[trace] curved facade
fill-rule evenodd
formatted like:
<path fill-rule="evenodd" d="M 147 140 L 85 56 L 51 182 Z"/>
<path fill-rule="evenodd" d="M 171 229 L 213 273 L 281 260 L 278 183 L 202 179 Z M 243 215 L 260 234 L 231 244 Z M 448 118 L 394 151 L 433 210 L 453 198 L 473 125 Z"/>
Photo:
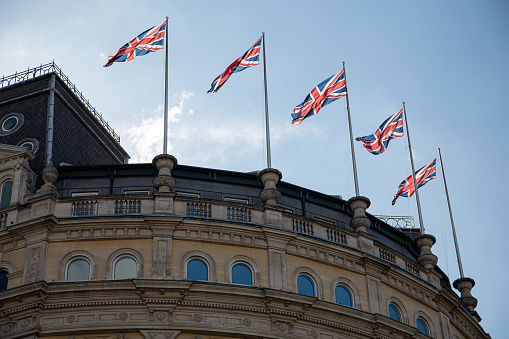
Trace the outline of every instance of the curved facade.
<path fill-rule="evenodd" d="M 357 338 L 489 338 L 480 325 L 480 318 L 475 309 L 477 301 L 470 293 L 474 280 L 467 278 L 455 280 L 454 287 L 461 291 L 460 297 L 452 290 L 448 278 L 440 269 L 432 249 L 435 239 L 414 228 L 394 228 L 368 213 L 369 198 L 355 197 L 348 201 L 283 182 L 281 173 L 274 169 L 244 173 L 177 165 L 177 160 L 169 155 L 156 156 L 152 164 L 124 164 L 128 157 L 109 127 L 74 87 L 51 65 L 15 75 L 12 85 L 0 89 L 0 108 L 4 133 L 0 137 L 0 338 L 104 339 L 309 338 L 334 339 Z M 106 154 L 104 160 L 96 154 Z"/>

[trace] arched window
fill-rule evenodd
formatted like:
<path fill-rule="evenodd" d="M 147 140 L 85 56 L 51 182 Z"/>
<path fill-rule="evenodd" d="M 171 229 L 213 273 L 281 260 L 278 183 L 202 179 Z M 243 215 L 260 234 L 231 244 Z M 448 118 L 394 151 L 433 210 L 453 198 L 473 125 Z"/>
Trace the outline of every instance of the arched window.
<path fill-rule="evenodd" d="M 186 269 L 186 279 L 202 280 L 206 281 L 209 280 L 208 266 L 207 265 L 202 259 L 194 258 L 187 262 Z"/>
<path fill-rule="evenodd" d="M 428 326 L 425 321 L 421 318 L 420 317 L 416 319 L 416 326 L 419 332 L 421 333 L 429 336 L 429 330 Z"/>
<path fill-rule="evenodd" d="M 8 283 L 8 272 L 5 270 L 0 270 L 0 291 L 3 291 L 7 289 Z"/>
<path fill-rule="evenodd" d="M 13 181 L 11 180 L 6 180 L 2 185 L 1 189 L 0 204 L 0 208 L 3 208 L 9 206 L 11 202 L 12 189 L 13 185 Z"/>
<path fill-rule="evenodd" d="M 137 262 L 133 257 L 129 256 L 123 256 L 115 261 L 114 268 L 114 279 L 126 279 L 137 278 L 138 272 L 138 266 Z"/>
<path fill-rule="evenodd" d="M 388 307 L 389 315 L 390 318 L 399 322 L 401 322 L 401 314 L 398 308 L 395 304 L 391 303 L 390 303 Z"/>
<path fill-rule="evenodd" d="M 237 263 L 232 267 L 231 278 L 232 283 L 236 284 L 249 285 L 253 285 L 253 273 L 250 267 L 247 265 L 243 263 Z"/>
<path fill-rule="evenodd" d="M 297 281 L 297 292 L 300 294 L 311 296 L 315 297 L 316 295 L 315 289 L 315 285 L 312 279 L 309 276 L 302 274 L 298 276 Z"/>
<path fill-rule="evenodd" d="M 349 307 L 353 307 L 353 304 L 352 295 L 349 289 L 343 285 L 337 285 L 335 288 L 335 302 L 341 305 L 347 306 Z"/>
<path fill-rule="evenodd" d="M 69 281 L 90 280 L 90 265 L 89 261 L 84 258 L 76 258 L 69 263 L 66 270 L 66 275 L 65 280 Z"/>

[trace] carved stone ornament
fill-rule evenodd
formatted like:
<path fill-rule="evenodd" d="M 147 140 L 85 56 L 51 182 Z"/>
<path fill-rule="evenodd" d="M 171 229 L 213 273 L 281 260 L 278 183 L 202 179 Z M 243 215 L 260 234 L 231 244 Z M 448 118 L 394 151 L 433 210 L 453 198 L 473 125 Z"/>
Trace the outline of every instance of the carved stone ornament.
<path fill-rule="evenodd" d="M 370 226 L 370 221 L 365 212 L 370 205 L 370 201 L 368 198 L 361 196 L 351 197 L 347 202 L 347 204 L 350 208 L 353 211 L 354 215 L 350 223 L 351 227 L 358 232 L 367 232 L 367 230 Z"/>
<path fill-rule="evenodd" d="M 454 281 L 453 284 L 454 288 L 458 289 L 461 294 L 460 298 L 461 300 L 470 312 L 474 312 L 478 302 L 476 298 L 472 296 L 471 291 L 475 284 L 475 282 L 473 279 L 464 277 L 465 278 L 460 278 Z"/>
<path fill-rule="evenodd" d="M 175 186 L 175 179 L 171 177 L 171 170 L 178 164 L 177 160 L 174 156 L 167 154 L 159 154 L 152 160 L 152 164 L 156 167 L 158 171 L 158 176 L 154 180 L 154 186 L 159 192 L 163 193 L 167 193 L 171 191 Z"/>
<path fill-rule="evenodd" d="M 433 235 L 427 234 L 422 234 L 414 239 L 416 244 L 420 251 L 420 254 L 417 260 L 423 266 L 427 269 L 432 269 L 436 265 L 438 261 L 438 257 L 432 253 L 431 248 L 435 243 L 437 239 Z"/>
<path fill-rule="evenodd" d="M 197 323 L 203 322 L 204 318 L 204 316 L 200 314 L 194 314 L 192 318 L 194 320 L 192 321 L 199 322 Z"/>
<path fill-rule="evenodd" d="M 250 328 L 252 325 L 252 320 L 247 318 L 246 318 L 242 320 L 242 324 L 246 327 Z"/>
<path fill-rule="evenodd" d="M 161 312 L 156 313 L 156 316 L 155 316 L 158 321 L 163 321 L 167 318 L 166 317 L 165 313 Z"/>
<path fill-rule="evenodd" d="M 68 315 L 65 317 L 65 321 L 68 323 L 73 323 L 76 319 L 75 315 Z"/>
<path fill-rule="evenodd" d="M 319 332 L 316 330 L 311 330 L 310 333 L 311 337 L 316 338 L 320 337 L 319 336 Z"/>
<path fill-rule="evenodd" d="M 258 173 L 258 177 L 263 182 L 264 188 L 260 194 L 260 198 L 264 204 L 273 206 L 277 206 L 277 205 L 281 198 L 281 192 L 277 191 L 276 185 L 282 178 L 282 174 L 279 170 L 272 168 L 266 168 Z"/>
<path fill-rule="evenodd" d="M 53 162 L 51 158 L 49 165 L 44 168 L 42 172 L 42 177 L 44 182 L 44 186 L 46 187 L 50 186 L 54 186 L 54 184 L 58 178 L 58 170 L 53 166 Z"/>
<path fill-rule="evenodd" d="M 127 320 L 128 316 L 129 315 L 125 312 L 122 312 L 118 314 L 118 318 L 123 321 Z"/>

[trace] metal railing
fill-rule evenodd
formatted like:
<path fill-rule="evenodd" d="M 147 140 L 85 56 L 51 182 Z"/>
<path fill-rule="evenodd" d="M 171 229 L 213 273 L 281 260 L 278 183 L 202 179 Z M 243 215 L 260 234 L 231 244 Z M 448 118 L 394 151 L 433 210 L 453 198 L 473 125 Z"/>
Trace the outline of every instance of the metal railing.
<path fill-rule="evenodd" d="M 414 216 L 408 216 L 384 215 L 380 215 L 379 213 L 378 218 L 379 219 L 393 227 L 400 228 L 415 228 L 414 220 Z"/>
<path fill-rule="evenodd" d="M 29 67 L 26 71 L 24 71 L 0 78 L 0 88 L 1 88 L 32 79 L 40 76 L 54 72 L 68 87 L 93 115 L 97 120 L 110 134 L 117 142 L 120 142 L 120 136 L 114 132 L 114 129 L 110 126 L 90 103 L 69 79 L 53 61 L 53 62 L 30 69 Z"/>

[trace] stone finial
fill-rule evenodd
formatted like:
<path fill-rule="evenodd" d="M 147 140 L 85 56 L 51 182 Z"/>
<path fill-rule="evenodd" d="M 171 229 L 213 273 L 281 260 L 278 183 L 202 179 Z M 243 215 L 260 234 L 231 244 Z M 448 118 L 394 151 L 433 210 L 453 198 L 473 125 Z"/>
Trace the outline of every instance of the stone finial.
<path fill-rule="evenodd" d="M 58 178 L 58 171 L 53 165 L 53 161 L 51 158 L 50 161 L 49 165 L 44 168 L 42 172 L 42 176 L 44 183 L 45 184 L 41 187 L 54 187 L 54 184 Z"/>
<path fill-rule="evenodd" d="M 153 158 L 152 162 L 159 172 L 157 177 L 153 181 L 155 187 L 159 192 L 164 193 L 169 193 L 175 186 L 175 179 L 171 175 L 171 170 L 178 164 L 177 160 L 174 156 L 167 154 L 161 154 Z"/>
<path fill-rule="evenodd" d="M 277 205 L 281 198 L 281 192 L 277 191 L 276 185 L 282 178 L 282 174 L 279 170 L 272 168 L 266 168 L 258 173 L 258 176 L 264 185 L 264 189 L 260 192 L 260 197 L 262 201 L 265 205 L 277 206 Z"/>
<path fill-rule="evenodd" d="M 347 202 L 348 207 L 353 211 L 354 215 L 350 223 L 351 227 L 358 232 L 367 232 L 367 230 L 370 226 L 370 221 L 365 212 L 370 205 L 370 201 L 367 197 L 361 196 L 357 196 L 349 199 Z"/>
<path fill-rule="evenodd" d="M 478 302 L 476 298 L 471 295 L 471 290 L 475 284 L 475 282 L 473 279 L 464 277 L 465 278 L 460 278 L 454 281 L 453 284 L 454 288 L 460 291 L 461 295 L 460 298 L 463 303 L 471 313 L 474 313 Z"/>
<path fill-rule="evenodd" d="M 427 234 L 422 234 L 414 239 L 416 244 L 420 251 L 420 254 L 417 260 L 419 263 L 427 269 L 433 269 L 435 265 L 436 265 L 438 261 L 438 257 L 432 253 L 431 248 L 435 243 L 437 239 L 433 235 Z"/>

